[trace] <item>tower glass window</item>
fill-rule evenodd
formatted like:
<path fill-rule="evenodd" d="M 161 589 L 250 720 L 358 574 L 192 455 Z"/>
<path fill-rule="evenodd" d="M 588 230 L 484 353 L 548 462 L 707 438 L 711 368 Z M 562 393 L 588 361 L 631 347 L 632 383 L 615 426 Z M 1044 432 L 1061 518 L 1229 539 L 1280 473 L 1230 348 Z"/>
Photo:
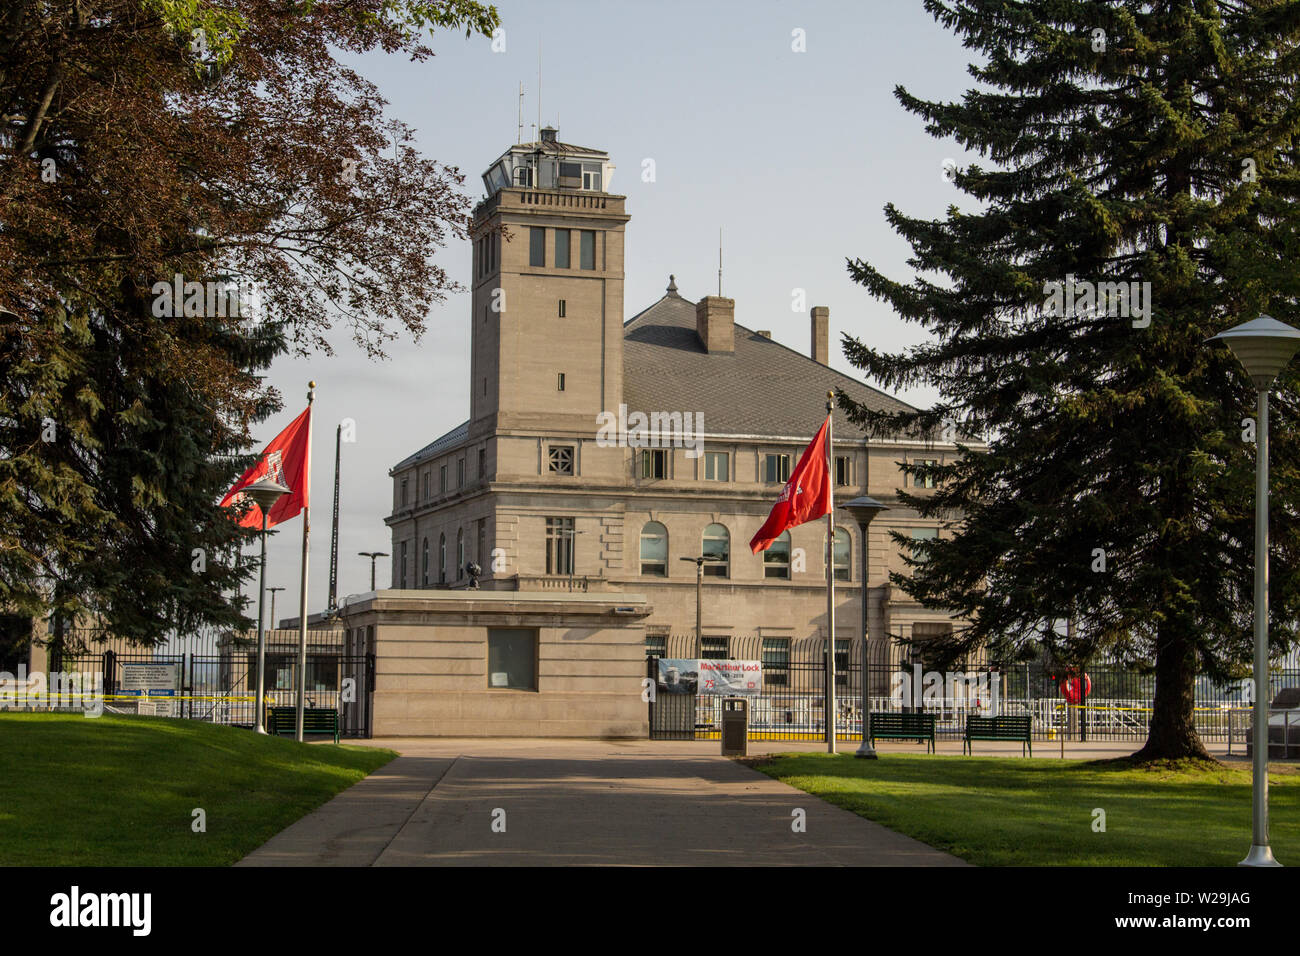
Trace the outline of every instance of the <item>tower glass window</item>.
<path fill-rule="evenodd" d="M 545 227 L 530 227 L 530 254 L 529 264 L 533 267 L 545 267 Z"/>
<path fill-rule="evenodd" d="M 641 478 L 664 479 L 668 477 L 668 449 L 643 449 L 641 463 Z"/>
<path fill-rule="evenodd" d="M 642 575 L 666 577 L 668 557 L 668 535 L 666 527 L 658 522 L 652 521 L 643 526 L 640 537 L 640 571 Z"/>
<path fill-rule="evenodd" d="M 790 472 L 790 456 L 786 454 L 766 454 L 764 462 L 763 480 L 768 483 L 783 483 L 789 480 Z"/>
<path fill-rule="evenodd" d="M 571 229 L 555 229 L 555 268 L 571 269 Z"/>
<path fill-rule="evenodd" d="M 764 553 L 764 578 L 776 578 L 789 579 L 791 575 L 791 539 L 788 529 L 769 546 Z"/>
<path fill-rule="evenodd" d="M 701 554 L 707 560 L 702 569 L 704 576 L 729 577 L 729 533 L 727 528 L 721 524 L 713 523 L 704 528 Z"/>
<path fill-rule="evenodd" d="M 704 474 L 705 480 L 724 481 L 729 481 L 729 457 L 727 452 L 706 452 L 704 456 Z"/>
<path fill-rule="evenodd" d="M 574 540 L 575 534 L 574 519 L 570 517 L 546 518 L 546 571 L 547 575 L 572 574 L 574 570 Z"/>
<path fill-rule="evenodd" d="M 595 231 L 583 230 L 580 234 L 580 268 L 584 270 L 592 270 L 596 269 L 595 260 Z"/>

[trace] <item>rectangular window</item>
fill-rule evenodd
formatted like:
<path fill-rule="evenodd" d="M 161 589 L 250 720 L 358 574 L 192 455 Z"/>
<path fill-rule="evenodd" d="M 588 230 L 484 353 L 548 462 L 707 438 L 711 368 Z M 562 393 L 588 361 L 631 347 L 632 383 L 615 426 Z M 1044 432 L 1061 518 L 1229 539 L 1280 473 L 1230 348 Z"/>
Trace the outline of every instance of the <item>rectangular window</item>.
<path fill-rule="evenodd" d="M 428 500 L 430 496 L 430 475 L 429 471 L 425 471 L 422 476 L 423 484 L 422 495 L 423 499 Z"/>
<path fill-rule="evenodd" d="M 571 269 L 571 229 L 555 229 L 555 268 Z"/>
<path fill-rule="evenodd" d="M 448 478 L 447 465 L 442 464 L 439 471 L 440 477 L 440 493 L 445 494 L 448 490 Z"/>
<path fill-rule="evenodd" d="M 765 458 L 763 476 L 763 480 L 768 483 L 784 483 L 789 480 L 790 472 L 790 456 L 786 454 L 766 454 Z"/>
<path fill-rule="evenodd" d="M 657 634 L 647 634 L 645 639 L 646 657 L 661 658 L 667 655 L 667 635 Z"/>
<path fill-rule="evenodd" d="M 557 384 L 557 390 L 563 392 L 566 384 L 565 373 L 558 373 Z"/>
<path fill-rule="evenodd" d="M 913 484 L 915 487 L 932 488 L 936 487 L 934 475 L 919 476 L 913 475 Z M 933 459 L 918 459 L 914 461 L 914 465 L 925 466 L 933 466 L 938 464 L 937 460 Z"/>
<path fill-rule="evenodd" d="M 582 230 L 580 234 L 580 268 L 584 270 L 592 270 L 596 269 L 595 260 L 595 231 Z"/>
<path fill-rule="evenodd" d="M 488 687 L 495 689 L 537 690 L 537 630 L 510 628 L 489 628 L 488 633 Z"/>
<path fill-rule="evenodd" d="M 838 688 L 847 686 L 848 680 L 849 654 L 849 646 L 851 642 L 847 639 L 837 637 L 834 643 L 834 656 L 835 682 Z"/>
<path fill-rule="evenodd" d="M 481 447 L 478 451 L 478 477 L 482 479 L 486 478 L 486 449 Z"/>
<path fill-rule="evenodd" d="M 716 637 L 703 636 L 701 640 L 701 659 L 729 659 L 729 637 Z"/>
<path fill-rule="evenodd" d="M 559 188 L 570 188 L 577 189 L 581 186 L 582 167 L 581 163 L 561 162 L 559 166 Z"/>
<path fill-rule="evenodd" d="M 585 168 L 583 172 L 583 190 L 601 191 L 602 179 L 600 167 L 593 167 L 591 168 Z"/>
<path fill-rule="evenodd" d="M 530 227 L 530 267 L 545 267 L 545 229 L 541 227 Z"/>
<path fill-rule="evenodd" d="M 789 680 L 790 638 L 764 638 L 762 642 L 762 649 L 763 681 L 765 686 L 788 686 Z"/>
<path fill-rule="evenodd" d="M 727 452 L 706 452 L 704 456 L 704 474 L 705 480 L 722 481 L 729 481 L 729 457 Z"/>
<path fill-rule="evenodd" d="M 406 589 L 407 585 L 407 568 L 408 546 L 406 541 L 402 541 L 400 545 L 400 564 L 399 568 L 400 572 L 399 585 L 400 589 Z"/>
<path fill-rule="evenodd" d="M 408 478 L 402 478 L 400 484 L 400 501 L 402 506 L 406 506 L 408 502 Z"/>
<path fill-rule="evenodd" d="M 566 300 L 560 299 L 558 302 L 558 317 L 562 318 L 566 318 Z"/>
<path fill-rule="evenodd" d="M 459 488 L 464 486 L 465 480 L 465 460 L 463 457 L 458 459 L 457 464 L 457 487 Z"/>
<path fill-rule="evenodd" d="M 546 574 L 551 575 L 572 574 L 574 569 L 574 539 L 575 535 L 574 518 L 546 518 Z"/>
<path fill-rule="evenodd" d="M 668 449 L 663 449 L 642 450 L 641 471 L 641 478 L 664 479 L 668 477 Z"/>
<path fill-rule="evenodd" d="M 476 520 L 476 550 L 475 560 L 482 566 L 487 565 L 486 536 L 486 519 L 481 518 Z"/>
<path fill-rule="evenodd" d="M 549 469 L 550 473 L 560 475 L 574 475 L 575 446 L 565 446 L 555 445 L 548 448 Z"/>
<path fill-rule="evenodd" d="M 841 487 L 850 485 L 852 482 L 852 470 L 851 466 L 852 462 L 851 458 L 847 456 L 836 456 L 835 460 L 836 472 L 836 485 Z"/>
<path fill-rule="evenodd" d="M 938 538 L 939 533 L 937 528 L 914 528 L 911 532 L 911 537 L 914 542 L 918 542 L 934 540 Z M 924 560 L 925 558 L 921 553 L 913 552 L 912 557 L 917 560 Z"/>

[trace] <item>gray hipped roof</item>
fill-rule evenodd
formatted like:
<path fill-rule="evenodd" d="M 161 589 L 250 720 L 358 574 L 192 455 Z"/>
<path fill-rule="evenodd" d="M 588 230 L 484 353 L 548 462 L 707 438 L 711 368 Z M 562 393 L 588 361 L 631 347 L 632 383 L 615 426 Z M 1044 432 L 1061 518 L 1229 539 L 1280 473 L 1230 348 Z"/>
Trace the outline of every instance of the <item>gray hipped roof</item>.
<path fill-rule="evenodd" d="M 827 390 L 838 389 L 872 409 L 912 411 L 909 405 L 736 323 L 734 330 L 734 353 L 707 353 L 697 333 L 695 304 L 671 289 L 663 298 L 627 322 L 624 331 L 624 398 L 630 412 L 674 411 L 703 413 L 705 434 L 799 437 L 812 437 L 824 419 Z M 835 439 L 862 439 L 865 433 L 836 408 L 834 417 Z"/>

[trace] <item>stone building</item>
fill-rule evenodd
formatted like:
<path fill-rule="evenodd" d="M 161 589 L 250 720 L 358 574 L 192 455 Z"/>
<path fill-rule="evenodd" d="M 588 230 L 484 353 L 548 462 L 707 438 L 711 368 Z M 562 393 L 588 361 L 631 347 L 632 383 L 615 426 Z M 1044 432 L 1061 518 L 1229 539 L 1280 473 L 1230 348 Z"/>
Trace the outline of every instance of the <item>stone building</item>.
<path fill-rule="evenodd" d="M 473 227 L 471 386 L 467 420 L 393 466 L 392 587 L 398 590 L 466 588 L 470 562 L 482 566 L 481 589 L 528 592 L 633 592 L 646 601 L 645 638 L 649 652 L 665 651 L 668 636 L 694 634 L 698 556 L 710 557 L 703 576 L 702 657 L 731 657 L 740 640 L 776 657 L 800 639 L 826 636 L 825 521 L 797 527 L 765 553 L 751 554 L 748 544 L 825 415 L 827 389 L 837 389 L 878 408 L 905 408 L 901 401 L 828 367 L 832 333 L 828 308 L 811 308 L 809 349 L 800 352 L 736 321 L 734 300 L 713 295 L 690 301 L 670 278 L 662 298 L 625 319 L 624 274 L 625 197 L 611 193 L 609 154 L 560 142 L 549 127 L 540 141 L 507 149 L 483 177 L 489 195 L 476 209 Z M 870 441 L 837 410 L 833 421 L 837 503 L 866 493 L 890 506 L 869 533 L 869 611 L 872 640 L 912 641 L 954 626 L 945 615 L 922 609 L 888 583 L 888 572 L 904 567 L 890 530 L 917 538 L 937 536 L 941 529 L 898 504 L 902 461 L 943 460 L 956 453 L 953 444 L 905 439 Z M 857 524 L 841 515 L 833 548 L 837 585 L 836 637 L 849 643 L 860 635 L 861 541 Z"/>

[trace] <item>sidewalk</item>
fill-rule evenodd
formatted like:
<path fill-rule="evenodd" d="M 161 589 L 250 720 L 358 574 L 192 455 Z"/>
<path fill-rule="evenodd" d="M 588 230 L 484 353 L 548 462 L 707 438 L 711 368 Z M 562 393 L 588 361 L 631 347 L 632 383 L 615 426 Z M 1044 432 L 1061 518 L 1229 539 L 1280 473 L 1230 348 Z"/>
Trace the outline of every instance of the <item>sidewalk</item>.
<path fill-rule="evenodd" d="M 947 866 L 964 864 L 956 858 L 771 779 L 742 764 L 718 755 L 719 742 L 407 738 L 364 741 L 369 745 L 396 749 L 401 756 L 271 839 L 236 865 L 357 866 L 538 865 L 744 865 Z M 805 831 L 794 832 L 795 810 L 804 810 Z M 806 749 L 802 744 L 774 746 L 773 750 Z"/>

